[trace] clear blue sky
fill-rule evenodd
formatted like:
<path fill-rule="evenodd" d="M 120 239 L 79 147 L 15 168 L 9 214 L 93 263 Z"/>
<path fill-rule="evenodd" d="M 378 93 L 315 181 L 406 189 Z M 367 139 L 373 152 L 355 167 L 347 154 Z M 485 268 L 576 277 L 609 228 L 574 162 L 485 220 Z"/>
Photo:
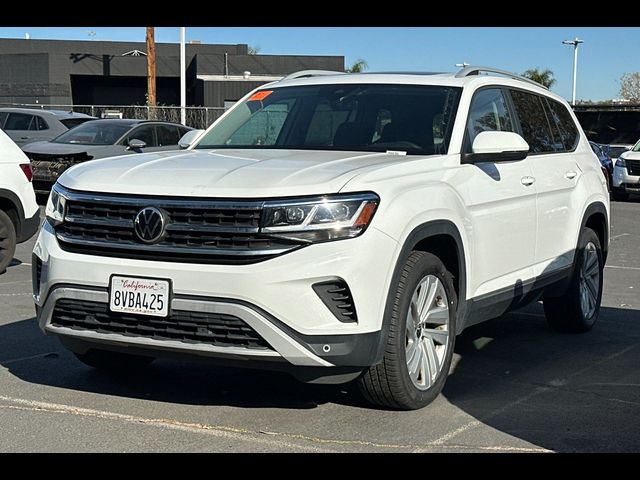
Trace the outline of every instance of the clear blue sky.
<path fill-rule="evenodd" d="M 200 40 L 204 43 L 244 43 L 260 48 L 260 54 L 273 54 L 344 55 L 347 66 L 360 57 L 368 62 L 370 71 L 409 70 L 440 71 L 453 71 L 455 63 L 467 62 L 471 64 L 491 66 L 517 72 L 536 67 L 552 69 L 557 80 L 552 90 L 568 99 L 571 94 L 573 46 L 562 45 L 562 40 L 578 37 L 586 42 L 579 49 L 577 99 L 605 100 L 619 97 L 619 77 L 626 72 L 640 71 L 640 28 L 570 27 L 539 28 L 527 27 L 512 28 L 492 27 L 470 28 L 434 27 L 302 27 L 187 27 L 187 40 Z M 0 27 L 0 38 L 24 38 L 27 31 L 33 39 L 82 39 L 136 41 L 145 41 L 145 27 Z M 177 27 L 156 28 L 156 42 L 179 42 L 179 32 Z"/>

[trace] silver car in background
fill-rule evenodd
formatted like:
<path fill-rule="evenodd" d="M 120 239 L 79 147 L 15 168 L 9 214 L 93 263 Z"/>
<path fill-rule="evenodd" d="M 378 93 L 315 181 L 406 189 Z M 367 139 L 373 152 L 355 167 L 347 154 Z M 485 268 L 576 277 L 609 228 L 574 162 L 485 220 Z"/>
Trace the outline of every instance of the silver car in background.
<path fill-rule="evenodd" d="M 96 119 L 96 117 L 74 112 L 57 110 L 42 110 L 30 108 L 7 108 L 0 108 L 0 128 L 20 147 L 33 142 L 50 140 L 71 129 L 87 121 Z"/>
<path fill-rule="evenodd" d="M 33 171 L 33 183 L 36 194 L 48 194 L 52 186 L 63 172 L 72 166 L 89 160 L 122 155 L 167 150 L 179 150 L 178 142 L 183 135 L 192 129 L 179 124 L 135 119 L 102 119 L 87 122 L 65 133 L 50 141 L 30 143 L 22 149 L 31 160 Z"/>

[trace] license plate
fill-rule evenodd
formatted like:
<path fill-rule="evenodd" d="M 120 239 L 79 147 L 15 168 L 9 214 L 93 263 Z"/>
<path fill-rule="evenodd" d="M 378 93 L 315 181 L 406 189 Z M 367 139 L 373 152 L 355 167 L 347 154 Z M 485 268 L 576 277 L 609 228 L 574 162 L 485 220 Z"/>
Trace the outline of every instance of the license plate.
<path fill-rule="evenodd" d="M 130 313 L 153 316 L 164 317 L 168 317 L 170 298 L 170 284 L 168 280 L 150 279 L 113 275 L 111 279 L 109 298 L 110 310 L 114 312 Z"/>

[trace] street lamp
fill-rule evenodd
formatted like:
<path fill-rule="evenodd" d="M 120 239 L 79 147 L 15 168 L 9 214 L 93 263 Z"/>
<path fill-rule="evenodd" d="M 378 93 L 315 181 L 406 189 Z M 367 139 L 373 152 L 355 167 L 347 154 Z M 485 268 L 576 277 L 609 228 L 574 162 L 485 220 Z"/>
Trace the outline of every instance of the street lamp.
<path fill-rule="evenodd" d="M 469 66 L 470 64 L 465 61 L 464 62 L 455 64 L 456 68 L 457 67 L 465 68 Z"/>
<path fill-rule="evenodd" d="M 585 43 L 577 37 L 573 40 L 565 40 L 561 43 L 574 46 L 574 50 L 573 73 L 573 80 L 572 101 L 572 105 L 575 106 L 576 98 L 576 84 L 578 47 L 580 43 Z"/>

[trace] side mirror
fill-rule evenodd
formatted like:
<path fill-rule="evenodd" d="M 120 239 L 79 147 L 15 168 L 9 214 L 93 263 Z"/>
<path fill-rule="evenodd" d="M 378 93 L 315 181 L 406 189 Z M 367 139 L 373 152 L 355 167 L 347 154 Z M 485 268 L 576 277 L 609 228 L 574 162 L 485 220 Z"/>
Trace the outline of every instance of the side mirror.
<path fill-rule="evenodd" d="M 148 145 L 144 141 L 137 139 L 133 139 L 129 140 L 127 148 L 127 150 L 141 150 L 141 149 L 146 147 Z"/>
<path fill-rule="evenodd" d="M 192 145 L 197 137 L 205 131 L 201 129 L 194 129 L 196 130 L 191 130 L 186 133 L 182 136 L 178 142 L 179 148 L 185 149 Z"/>
<path fill-rule="evenodd" d="M 529 145 L 519 134 L 511 132 L 495 131 L 485 131 L 478 134 L 475 138 L 472 145 L 472 153 L 463 155 L 463 163 L 470 163 L 491 162 L 491 163 L 516 161 L 525 159 L 529 152 Z"/>

